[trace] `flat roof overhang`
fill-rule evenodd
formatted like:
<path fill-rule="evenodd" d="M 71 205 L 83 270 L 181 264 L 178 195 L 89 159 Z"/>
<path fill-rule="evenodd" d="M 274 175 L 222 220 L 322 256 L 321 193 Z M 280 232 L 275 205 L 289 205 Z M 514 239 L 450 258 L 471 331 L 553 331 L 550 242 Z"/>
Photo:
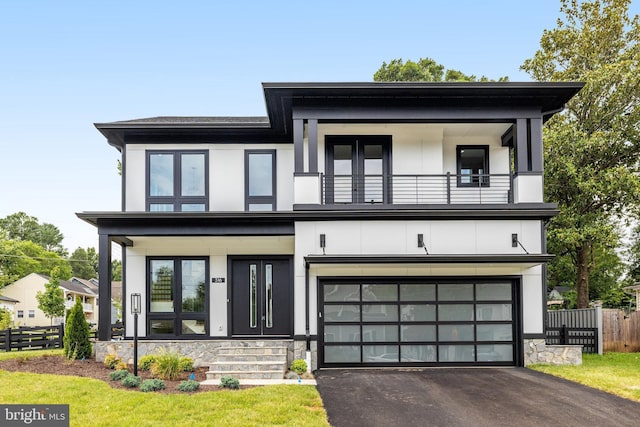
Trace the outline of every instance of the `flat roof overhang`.
<path fill-rule="evenodd" d="M 410 255 L 376 254 L 360 255 L 341 254 L 337 255 L 309 255 L 304 257 L 305 266 L 317 265 L 321 266 L 334 267 L 349 265 L 386 265 L 390 266 L 397 265 L 455 265 L 468 265 L 515 264 L 527 268 L 550 262 L 555 256 L 551 254 L 430 254 Z"/>
<path fill-rule="evenodd" d="M 535 110 L 546 120 L 560 110 L 585 84 L 578 82 L 516 82 L 474 83 L 382 82 L 337 82 L 333 83 L 262 83 L 268 117 L 163 117 L 95 124 L 96 128 L 105 136 L 111 145 L 121 150 L 125 143 L 155 143 L 205 142 L 236 141 L 293 143 L 292 119 L 294 108 L 308 108 L 336 110 L 354 108 L 387 109 L 401 108 L 418 109 L 489 111 L 493 109 L 508 110 Z"/>

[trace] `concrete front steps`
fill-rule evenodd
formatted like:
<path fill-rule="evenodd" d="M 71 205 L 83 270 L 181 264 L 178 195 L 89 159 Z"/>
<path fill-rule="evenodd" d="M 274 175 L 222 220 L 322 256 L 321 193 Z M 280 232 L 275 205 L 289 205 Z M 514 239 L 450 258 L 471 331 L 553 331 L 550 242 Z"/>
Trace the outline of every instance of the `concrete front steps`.
<path fill-rule="evenodd" d="M 282 380 L 288 367 L 287 357 L 288 347 L 286 343 L 278 341 L 238 341 L 217 349 L 214 361 L 209 364 L 209 370 L 206 374 L 208 381 L 219 383 L 220 378 L 228 375 L 240 380 Z"/>

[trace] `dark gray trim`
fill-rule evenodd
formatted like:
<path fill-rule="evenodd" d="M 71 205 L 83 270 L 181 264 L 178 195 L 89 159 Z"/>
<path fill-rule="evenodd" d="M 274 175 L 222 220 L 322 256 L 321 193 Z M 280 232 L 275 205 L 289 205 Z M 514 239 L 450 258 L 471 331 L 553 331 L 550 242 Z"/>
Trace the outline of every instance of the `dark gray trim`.
<path fill-rule="evenodd" d="M 530 144 L 531 152 L 530 154 L 531 170 L 541 172 L 543 171 L 543 149 L 542 126 L 542 119 L 532 118 L 530 121 Z"/>
<path fill-rule="evenodd" d="M 501 143 L 503 147 L 506 146 L 513 148 L 514 144 L 515 132 L 514 134 L 515 129 L 515 125 L 513 125 L 506 131 L 505 131 L 501 137 Z"/>
<path fill-rule="evenodd" d="M 260 150 L 254 149 L 245 150 L 244 172 L 245 204 L 245 210 L 249 212 L 249 204 L 272 204 L 272 211 L 277 211 L 277 151 L 273 149 Z M 271 154 L 272 166 L 272 196 L 249 196 L 249 174 L 250 172 L 249 157 L 253 154 Z"/>
<path fill-rule="evenodd" d="M 304 121 L 300 119 L 298 120 L 293 120 L 293 132 L 294 154 L 294 171 L 297 173 L 304 172 Z"/>
<path fill-rule="evenodd" d="M 384 255 L 380 254 L 362 255 L 341 255 L 309 255 L 304 257 L 305 264 L 420 264 L 451 264 L 474 263 L 478 264 L 487 263 L 523 263 L 542 264 L 551 261 L 555 255 L 547 254 L 493 254 L 489 255 L 481 254 L 435 254 L 413 255 Z"/>
<path fill-rule="evenodd" d="M 301 176 L 312 176 L 317 177 L 323 174 L 320 172 L 294 172 L 294 177 Z"/>
<path fill-rule="evenodd" d="M 305 341 L 307 340 L 307 336 L 305 335 L 293 335 L 292 338 L 293 340 L 298 341 Z M 308 337 L 310 342 L 313 341 L 317 341 L 318 339 L 318 335 L 316 334 L 312 335 L 309 335 Z"/>
<path fill-rule="evenodd" d="M 527 124 L 527 120 L 524 118 L 520 118 L 516 121 L 515 155 L 515 172 L 518 173 L 525 171 L 529 171 L 528 143 Z"/>
<path fill-rule="evenodd" d="M 308 171 L 312 173 L 318 173 L 318 119 L 308 119 L 308 154 L 309 166 Z"/>
<path fill-rule="evenodd" d="M 103 234 L 99 234 L 99 255 L 98 278 L 101 285 L 98 290 L 99 296 L 98 304 L 100 313 L 108 313 L 109 315 L 99 316 L 98 323 L 98 340 L 103 341 L 109 341 L 111 338 L 111 321 L 110 317 L 111 309 L 111 263 L 112 257 L 111 244 L 111 240 L 110 236 Z M 123 317 L 126 315 L 123 311 Z"/>
<path fill-rule="evenodd" d="M 523 333 L 522 335 L 522 339 L 546 339 L 546 335 L 544 333 L 540 334 L 528 333 Z"/>
<path fill-rule="evenodd" d="M 543 172 L 539 171 L 520 171 L 515 174 L 515 176 L 523 175 L 524 176 L 543 176 L 544 174 Z"/>
<path fill-rule="evenodd" d="M 125 315 L 127 311 L 128 306 L 127 297 L 126 299 L 127 291 L 127 281 L 126 277 L 127 267 L 127 255 L 126 251 L 128 246 L 120 243 L 121 248 L 121 252 L 122 260 L 121 258 L 122 266 L 122 283 L 121 300 L 122 306 L 122 320 L 125 327 L 125 336 L 126 334 L 126 323 L 125 321 L 126 317 Z"/>
<path fill-rule="evenodd" d="M 397 104 L 398 100 L 390 101 L 386 109 L 384 104 L 367 106 L 341 106 L 334 108 L 306 106 L 293 108 L 293 119 L 316 119 L 322 122 L 366 122 L 371 121 L 393 123 L 429 123 L 472 122 L 482 123 L 505 122 L 510 122 L 516 119 L 524 119 L 532 117 L 542 118 L 539 108 L 519 108 L 509 109 L 501 106 L 495 107 L 480 105 L 476 107 L 465 107 L 460 104 L 456 107 L 452 100 L 450 105 L 412 107 Z"/>

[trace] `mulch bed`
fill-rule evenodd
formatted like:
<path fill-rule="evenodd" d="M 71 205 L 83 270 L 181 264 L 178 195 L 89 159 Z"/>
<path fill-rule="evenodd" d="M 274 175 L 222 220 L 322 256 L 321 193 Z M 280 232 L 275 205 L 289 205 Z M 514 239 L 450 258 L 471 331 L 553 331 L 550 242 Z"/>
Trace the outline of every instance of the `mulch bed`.
<path fill-rule="evenodd" d="M 67 375 L 92 378 L 107 382 L 111 387 L 133 391 L 140 391 L 136 388 L 128 388 L 122 385 L 120 381 L 110 381 L 109 374 L 114 371 L 106 367 L 103 363 L 92 360 L 68 360 L 62 356 L 44 355 L 46 356 L 31 357 L 26 353 L 24 358 L 19 358 L 0 361 L 0 369 L 5 371 L 22 372 L 41 374 Z M 177 388 L 181 381 L 188 379 L 190 372 L 185 372 L 180 379 L 172 381 L 164 380 L 166 385 L 166 389 L 159 391 L 154 393 L 185 393 L 178 390 Z M 194 370 L 195 380 L 200 382 L 205 380 L 207 368 L 197 368 Z M 201 385 L 195 393 L 207 391 L 215 391 L 222 390 L 216 385 L 211 386 Z M 153 378 L 149 371 L 138 370 L 138 374 L 143 380 Z M 241 388 L 248 388 L 252 386 L 241 386 Z M 128 372 L 133 372 L 131 365 Z"/>

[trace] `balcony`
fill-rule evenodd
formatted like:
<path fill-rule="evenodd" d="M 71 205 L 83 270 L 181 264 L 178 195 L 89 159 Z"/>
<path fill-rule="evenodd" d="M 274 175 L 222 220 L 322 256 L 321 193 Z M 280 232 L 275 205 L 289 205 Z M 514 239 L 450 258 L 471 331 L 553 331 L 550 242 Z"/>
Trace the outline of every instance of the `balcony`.
<path fill-rule="evenodd" d="M 83 310 L 85 313 L 89 313 L 93 312 L 93 305 L 90 303 L 82 303 Z M 68 301 L 65 301 L 65 309 L 70 309 L 75 305 L 75 301 L 70 300 L 66 300 Z"/>
<path fill-rule="evenodd" d="M 514 202 L 513 192 L 514 180 L 511 174 L 469 174 L 457 175 L 451 173 L 443 175 L 320 175 L 321 193 L 321 203 L 325 205 L 356 204 L 426 205 L 433 204 L 447 205 L 464 204 L 508 204 Z"/>

